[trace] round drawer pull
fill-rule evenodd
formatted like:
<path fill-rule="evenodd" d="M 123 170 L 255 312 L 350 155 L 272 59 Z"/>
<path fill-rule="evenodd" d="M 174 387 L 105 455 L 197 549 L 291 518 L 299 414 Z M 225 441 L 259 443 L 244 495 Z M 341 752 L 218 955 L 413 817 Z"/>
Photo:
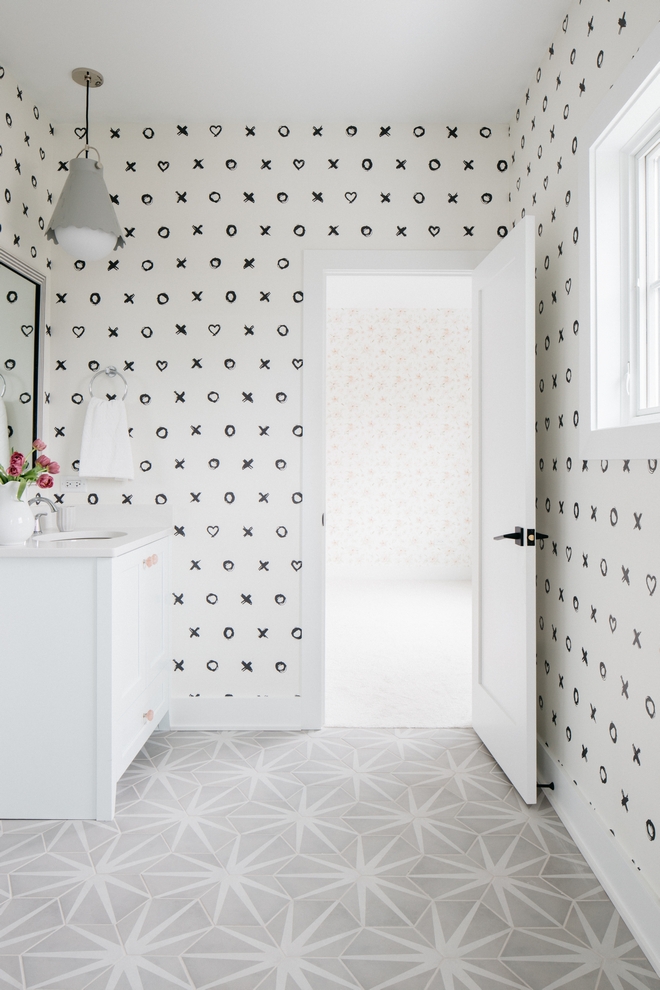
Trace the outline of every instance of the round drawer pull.
<path fill-rule="evenodd" d="M 143 718 L 147 720 L 148 721 L 152 721 L 154 717 L 154 713 L 153 709 L 149 709 L 147 712 L 143 713 Z"/>
<path fill-rule="evenodd" d="M 147 567 L 149 568 L 156 565 L 158 562 L 158 554 L 154 554 L 143 560 L 143 567 Z"/>

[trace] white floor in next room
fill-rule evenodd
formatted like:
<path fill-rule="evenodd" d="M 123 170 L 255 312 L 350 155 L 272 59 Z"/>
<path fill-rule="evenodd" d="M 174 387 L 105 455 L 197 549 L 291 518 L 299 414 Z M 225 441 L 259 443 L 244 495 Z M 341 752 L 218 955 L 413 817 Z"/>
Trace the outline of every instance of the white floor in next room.
<path fill-rule="evenodd" d="M 471 585 L 469 581 L 378 580 L 329 576 L 326 582 L 326 725 L 349 727 L 459 727 L 471 725 Z"/>

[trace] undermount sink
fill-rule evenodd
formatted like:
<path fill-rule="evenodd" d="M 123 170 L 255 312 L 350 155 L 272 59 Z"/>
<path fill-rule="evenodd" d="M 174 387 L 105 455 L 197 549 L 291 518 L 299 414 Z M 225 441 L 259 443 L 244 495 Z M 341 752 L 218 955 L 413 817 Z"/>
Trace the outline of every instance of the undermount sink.
<path fill-rule="evenodd" d="M 79 530 L 81 531 L 51 532 L 33 535 L 33 540 L 40 543 L 51 542 L 92 541 L 113 539 L 126 536 L 126 532 L 113 530 Z"/>

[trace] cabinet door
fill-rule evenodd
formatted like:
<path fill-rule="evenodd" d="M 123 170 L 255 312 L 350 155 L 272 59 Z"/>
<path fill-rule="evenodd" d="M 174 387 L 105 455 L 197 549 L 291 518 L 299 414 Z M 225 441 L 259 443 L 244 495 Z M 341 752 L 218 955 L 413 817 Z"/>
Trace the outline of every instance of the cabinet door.
<path fill-rule="evenodd" d="M 140 693 L 144 686 L 144 665 L 140 654 L 139 641 L 140 612 L 139 601 L 141 557 L 134 552 L 117 558 L 113 561 L 112 578 L 112 655 L 113 707 L 117 713 L 123 712 Z"/>
<path fill-rule="evenodd" d="M 143 548 L 139 571 L 139 624 L 140 658 L 146 684 L 160 671 L 167 659 L 165 654 L 168 642 L 165 606 L 169 565 L 169 540 L 162 540 Z"/>
<path fill-rule="evenodd" d="M 164 671 L 150 682 L 147 687 L 127 709 L 115 719 L 113 728 L 112 781 L 114 786 L 135 757 L 167 711 L 169 704 L 169 696 L 168 671 Z M 147 714 L 151 710 L 153 715 L 150 721 Z"/>

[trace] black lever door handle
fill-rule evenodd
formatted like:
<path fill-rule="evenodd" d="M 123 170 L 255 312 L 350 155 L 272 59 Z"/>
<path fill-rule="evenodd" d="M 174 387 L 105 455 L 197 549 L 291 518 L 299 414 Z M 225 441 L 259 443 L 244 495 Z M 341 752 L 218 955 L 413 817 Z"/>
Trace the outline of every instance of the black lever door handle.
<path fill-rule="evenodd" d="M 510 539 L 515 541 L 516 545 L 520 546 L 524 546 L 524 529 L 521 527 L 516 527 L 514 533 L 509 533 L 494 537 L 494 540 L 499 540 Z"/>
<path fill-rule="evenodd" d="M 492 538 L 497 541 L 502 540 L 513 540 L 519 546 L 536 546 L 536 540 L 544 540 L 548 538 L 547 534 L 538 533 L 535 529 L 527 529 L 525 542 L 525 530 L 521 527 L 516 527 L 515 532 L 503 534 Z"/>

